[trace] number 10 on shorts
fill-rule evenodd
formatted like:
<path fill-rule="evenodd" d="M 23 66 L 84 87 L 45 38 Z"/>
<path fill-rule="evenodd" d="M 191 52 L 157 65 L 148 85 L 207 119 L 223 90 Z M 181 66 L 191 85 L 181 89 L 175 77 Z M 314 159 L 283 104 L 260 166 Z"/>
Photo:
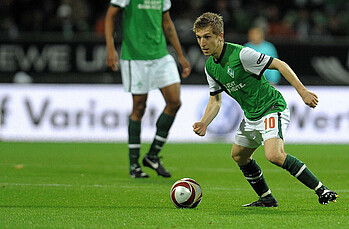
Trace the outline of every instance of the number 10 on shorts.
<path fill-rule="evenodd" d="M 273 117 L 268 117 L 270 118 L 265 118 L 264 122 L 265 126 L 265 130 L 269 129 L 267 128 L 271 129 L 275 127 L 275 118 Z"/>

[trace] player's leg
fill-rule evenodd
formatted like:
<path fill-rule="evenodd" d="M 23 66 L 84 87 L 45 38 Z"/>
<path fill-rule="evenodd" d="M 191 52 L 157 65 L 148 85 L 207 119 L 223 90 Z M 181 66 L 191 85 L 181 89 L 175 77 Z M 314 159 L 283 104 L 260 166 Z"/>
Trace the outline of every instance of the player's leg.
<path fill-rule="evenodd" d="M 265 155 L 268 161 L 280 167 L 282 166 L 287 156 L 287 155 L 284 150 L 284 144 L 283 139 L 279 138 L 271 138 L 264 141 L 264 145 Z"/>
<path fill-rule="evenodd" d="M 321 183 L 317 177 L 308 169 L 304 163 L 295 157 L 290 155 L 286 154 L 284 150 L 284 143 L 282 139 L 278 138 L 271 138 L 264 142 L 265 153 L 267 160 L 280 167 L 288 171 L 292 175 L 302 182 L 303 184 L 312 189 L 320 188 L 322 186 L 319 186 Z"/>
<path fill-rule="evenodd" d="M 144 178 L 149 176 L 142 171 L 138 161 L 139 160 L 141 143 L 140 137 L 141 131 L 141 121 L 145 111 L 148 92 L 152 89 L 150 84 L 151 80 L 148 76 L 149 74 L 151 61 L 143 60 L 126 60 L 120 59 L 120 63 L 121 71 L 122 81 L 125 91 L 132 93 L 133 105 L 128 127 L 129 145 L 130 173 L 131 177 L 136 178 Z"/>
<path fill-rule="evenodd" d="M 130 173 L 131 177 L 136 178 L 145 178 L 149 176 L 141 170 L 139 163 L 141 140 L 140 136 L 141 134 L 141 121 L 145 111 L 147 98 L 147 94 L 136 95 L 132 94 L 133 102 L 133 106 L 131 115 L 129 120 L 128 131 L 129 140 L 128 141 L 129 152 L 130 168 Z"/>
<path fill-rule="evenodd" d="M 171 85 L 170 85 L 160 89 L 163 96 L 165 100 L 166 104 L 166 105 L 163 112 L 171 116 L 175 116 L 181 105 L 180 94 L 180 83 L 176 83 Z"/>
<path fill-rule="evenodd" d="M 175 116 L 181 105 L 180 96 L 179 97 L 180 91 L 180 87 L 179 82 L 175 84 L 171 85 L 161 89 L 166 105 L 162 113 L 159 117 L 156 124 L 157 128 L 155 138 L 151 147 L 149 151 L 149 156 L 154 156 L 158 155 L 163 145 L 166 141 L 168 136 L 169 131 L 173 123 Z"/>
<path fill-rule="evenodd" d="M 131 115 L 129 119 L 128 133 L 129 137 L 129 149 L 130 155 L 129 153 L 131 167 L 134 167 L 139 165 L 138 161 L 139 159 L 141 143 L 140 135 L 141 133 L 141 121 L 145 111 L 147 97 L 147 93 L 142 95 L 132 95 L 133 103 L 132 111 Z"/>
<path fill-rule="evenodd" d="M 158 175 L 165 177 L 170 177 L 171 175 L 163 166 L 161 162 L 159 157 L 159 153 L 167 139 L 169 131 L 173 123 L 176 114 L 181 104 L 180 97 L 180 79 L 176 63 L 171 55 L 167 55 L 159 59 L 152 61 L 153 65 L 154 73 L 152 74 L 153 80 L 152 88 L 160 88 L 166 103 L 166 107 L 160 115 L 157 121 L 156 126 L 157 130 L 156 131 L 155 136 L 149 151 L 143 160 L 143 165 L 151 168 L 155 170 Z"/>
<path fill-rule="evenodd" d="M 240 168 L 240 169 L 247 180 L 255 191 L 259 197 L 259 200 L 242 206 L 250 207 L 254 206 L 265 207 L 274 207 L 278 206 L 276 199 L 272 196 L 271 192 L 266 182 L 263 174 L 261 169 L 256 161 L 251 157 L 255 151 L 261 144 L 259 133 L 256 131 L 250 131 L 255 130 L 256 126 L 256 122 L 251 122 L 245 117 L 241 122 L 236 134 L 231 154 L 233 158 Z"/>
<path fill-rule="evenodd" d="M 168 134 L 171 127 L 175 118 L 175 116 L 181 105 L 180 96 L 180 86 L 179 82 L 174 84 L 170 85 L 160 89 L 162 93 L 165 100 L 166 104 L 165 108 L 162 113 L 159 117 L 156 123 L 156 132 L 155 136 L 148 153 L 144 159 L 143 164 L 156 170 L 159 175 L 166 177 L 170 177 L 171 175 L 163 166 L 159 158 L 159 153 L 167 140 Z"/>
<path fill-rule="evenodd" d="M 277 207 L 278 204 L 276 200 L 272 195 L 270 190 L 266 182 L 261 169 L 256 161 L 252 157 L 252 155 L 257 148 L 248 148 L 234 143 L 233 146 L 231 155 L 240 168 L 240 169 L 247 180 L 257 194 L 260 198 L 256 201 L 242 206 L 247 207 Z"/>
<path fill-rule="evenodd" d="M 335 201 L 338 195 L 334 192 L 327 189 L 311 171 L 307 167 L 304 163 L 295 157 L 287 154 L 284 149 L 284 145 L 283 136 L 289 122 L 289 112 L 287 108 L 285 111 L 268 115 L 265 120 L 272 125 L 266 126 L 265 131 L 261 134 L 264 141 L 264 145 L 265 153 L 267 160 L 276 165 L 286 170 L 300 181 L 309 188 L 315 190 L 319 197 L 319 202 L 322 204 L 326 204 L 330 201 Z M 270 120 L 278 122 L 274 124 Z"/>
<path fill-rule="evenodd" d="M 309 188 L 314 190 L 319 197 L 319 202 L 322 204 L 326 204 L 330 201 L 335 201 L 338 196 L 334 191 L 330 190 L 322 184 L 319 180 L 307 167 L 304 162 L 301 161 L 297 158 L 291 155 L 285 153 L 284 148 L 284 143 L 282 139 L 278 138 L 273 138 L 265 141 L 264 145 L 265 149 L 266 158 L 272 163 L 281 167 L 286 170 L 292 175 Z"/>

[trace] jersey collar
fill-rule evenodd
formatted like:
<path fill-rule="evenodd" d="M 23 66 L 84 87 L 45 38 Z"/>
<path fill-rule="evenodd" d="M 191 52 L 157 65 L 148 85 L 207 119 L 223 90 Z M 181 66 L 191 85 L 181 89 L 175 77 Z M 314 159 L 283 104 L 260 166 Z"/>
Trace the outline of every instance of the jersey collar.
<path fill-rule="evenodd" d="M 216 64 L 220 63 L 224 56 L 227 44 L 225 41 L 221 54 L 220 55 L 220 56 L 217 61 L 213 58 L 215 64 Z"/>

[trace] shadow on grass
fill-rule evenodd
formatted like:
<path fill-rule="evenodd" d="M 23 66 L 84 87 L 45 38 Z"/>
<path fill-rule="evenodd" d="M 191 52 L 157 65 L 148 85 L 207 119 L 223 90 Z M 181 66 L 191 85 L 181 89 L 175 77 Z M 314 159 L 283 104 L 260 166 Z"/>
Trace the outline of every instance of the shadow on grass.
<path fill-rule="evenodd" d="M 315 210 L 312 208 L 306 209 L 302 208 L 301 210 L 288 210 L 276 208 L 240 208 L 242 209 L 233 210 L 229 211 L 229 210 L 224 211 L 220 211 L 221 214 L 230 215 L 260 215 L 276 215 L 280 216 L 285 215 L 285 216 L 296 215 L 300 215 L 300 213 L 304 215 L 320 215 L 325 213 L 323 212 L 332 213 L 330 214 L 335 216 L 336 212 L 340 212 L 344 210 L 345 209 L 321 209 Z"/>
<path fill-rule="evenodd" d="M 166 186 L 170 185 L 171 188 L 172 184 L 178 180 L 177 178 L 165 178 L 157 176 L 155 179 L 151 177 L 151 178 L 133 179 L 122 179 L 122 184 L 125 185 L 127 184 L 132 185 L 141 185 L 139 184 L 146 185 L 168 185 Z"/>

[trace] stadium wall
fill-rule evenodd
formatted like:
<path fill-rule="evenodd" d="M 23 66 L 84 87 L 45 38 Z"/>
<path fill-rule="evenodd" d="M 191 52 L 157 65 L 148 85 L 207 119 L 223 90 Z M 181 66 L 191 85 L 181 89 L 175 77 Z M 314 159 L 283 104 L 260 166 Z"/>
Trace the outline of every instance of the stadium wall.
<path fill-rule="evenodd" d="M 6 83 L 13 82 L 14 75 L 20 72 L 24 72 L 32 77 L 34 83 L 111 83 L 121 83 L 120 73 L 111 72 L 106 65 L 106 49 L 104 40 L 87 39 L 81 40 L 66 40 L 58 36 L 53 39 L 43 38 L 39 39 L 30 37 L 17 40 L 11 39 L 5 39 L 0 37 L 0 82 Z M 279 58 L 289 64 L 306 85 L 331 85 L 336 86 L 345 85 L 349 85 L 349 42 L 318 42 L 304 43 L 299 41 L 275 42 L 279 54 Z M 195 40 L 191 42 L 182 43 L 185 54 L 192 66 L 191 78 L 183 79 L 183 84 L 206 84 L 206 79 L 204 76 L 204 67 L 206 58 L 201 51 Z M 173 48 L 169 46 L 170 53 L 175 56 L 175 52 Z M 280 83 L 286 85 L 289 83 L 282 78 Z M 242 44 L 246 41 L 231 39 L 238 43 Z M 118 48 L 120 54 L 120 44 Z"/>
<path fill-rule="evenodd" d="M 0 84 L 0 140 L 5 141 L 42 141 L 75 142 L 87 141 L 100 142 L 127 142 L 127 125 L 131 107 L 131 96 L 124 91 L 121 85 L 33 84 Z M 290 86 L 278 86 L 277 88 L 283 93 L 291 111 L 291 122 L 285 137 L 286 143 L 332 143 L 349 144 L 349 87 L 341 86 L 334 87 L 314 86 L 308 88 L 318 94 L 320 102 L 316 110 L 306 107 L 297 92 Z M 193 142 L 197 143 L 212 142 L 232 142 L 237 128 L 242 116 L 242 112 L 236 102 L 224 94 L 222 110 L 211 124 L 205 137 L 199 137 L 192 132 L 192 124 L 200 119 L 205 109 L 209 94 L 208 87 L 201 85 L 192 86 L 188 85 L 183 85 L 181 90 L 182 106 L 177 116 L 174 124 L 170 132 L 169 142 Z M 155 122 L 165 103 L 159 91 L 154 91 L 149 94 L 147 108 L 142 125 L 142 141 L 151 142 L 155 132 Z"/>

